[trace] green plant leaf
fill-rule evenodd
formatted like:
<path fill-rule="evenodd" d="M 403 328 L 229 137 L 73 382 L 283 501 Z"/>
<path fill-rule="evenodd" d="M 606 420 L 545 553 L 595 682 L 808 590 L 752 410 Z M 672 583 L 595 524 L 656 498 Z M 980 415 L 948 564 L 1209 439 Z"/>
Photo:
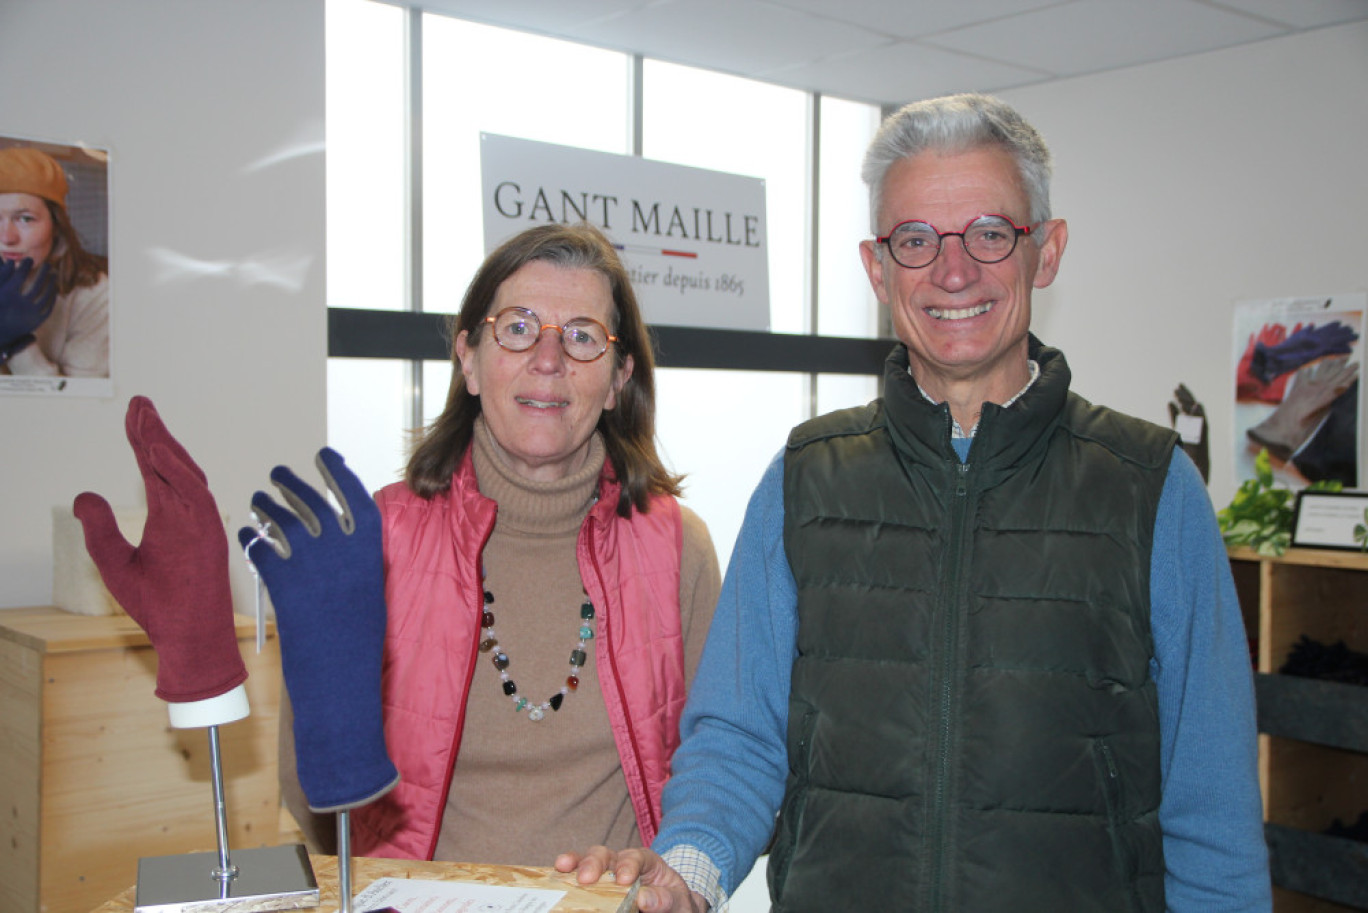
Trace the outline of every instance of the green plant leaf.
<path fill-rule="evenodd" d="M 1252 546 L 1261 555 L 1282 555 L 1290 544 L 1293 521 L 1293 491 L 1285 488 L 1275 488 L 1271 461 L 1267 450 L 1261 450 L 1255 460 L 1255 478 L 1243 480 L 1229 505 L 1217 512 L 1218 524 L 1227 545 Z M 1340 482 L 1319 482 L 1309 486 L 1307 490 L 1338 491 L 1343 487 Z M 1364 526 L 1364 547 L 1368 550 L 1368 526 Z M 1365 523 L 1368 524 L 1368 510 L 1365 510 Z"/>

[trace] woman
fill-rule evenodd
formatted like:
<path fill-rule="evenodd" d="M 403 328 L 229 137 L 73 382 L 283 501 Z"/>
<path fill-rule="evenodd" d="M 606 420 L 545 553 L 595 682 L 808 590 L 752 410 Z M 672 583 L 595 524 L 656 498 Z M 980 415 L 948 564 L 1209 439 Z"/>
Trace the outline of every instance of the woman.
<path fill-rule="evenodd" d="M 629 280 L 611 244 L 592 226 L 545 225 L 515 236 L 490 255 L 474 276 L 452 328 L 454 373 L 444 413 L 425 431 L 409 461 L 404 482 L 385 487 L 375 498 L 383 516 L 387 612 L 383 692 L 386 744 L 402 779 L 390 794 L 350 813 L 356 854 L 546 866 L 563 846 L 614 841 L 637 846 L 653 838 L 686 688 L 698 661 L 720 584 L 716 559 L 704 522 L 676 501 L 680 480 L 661 464 L 654 446 L 653 352 Z M 288 711 L 282 715 L 282 782 L 287 803 L 314 845 L 330 851 L 329 818 L 311 815 L 296 780 Z"/>
<path fill-rule="evenodd" d="M 63 169 L 50 155 L 31 147 L 0 148 L 0 261 L 0 269 L 33 269 L 23 287 L 23 298 L 0 295 L 0 373 L 78 377 L 107 377 L 109 373 L 109 286 L 106 258 L 85 251 L 66 209 L 68 183 Z M 41 300 L 44 292 L 55 289 L 55 299 Z"/>

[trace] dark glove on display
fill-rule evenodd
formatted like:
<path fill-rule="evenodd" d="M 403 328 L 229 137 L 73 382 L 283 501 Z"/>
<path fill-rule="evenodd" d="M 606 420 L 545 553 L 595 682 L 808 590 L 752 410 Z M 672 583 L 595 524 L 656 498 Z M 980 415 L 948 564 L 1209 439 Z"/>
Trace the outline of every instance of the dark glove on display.
<path fill-rule="evenodd" d="M 1347 356 L 1336 356 L 1305 366 L 1296 373 L 1291 389 L 1282 403 L 1263 421 L 1247 430 L 1246 434 L 1254 443 L 1267 449 L 1272 457 L 1286 462 L 1297 449 L 1309 439 L 1336 399 L 1353 385 L 1357 378 L 1359 364 L 1348 360 Z"/>
<path fill-rule="evenodd" d="M 34 332 L 51 315 L 57 296 L 57 284 L 46 263 L 41 266 L 26 290 L 34 264 L 32 259 L 17 261 L 0 258 L 0 364 L 4 364 L 15 354 L 35 342 Z"/>
<path fill-rule="evenodd" d="M 1200 419 L 1201 425 L 1200 440 L 1196 442 L 1182 441 L 1181 446 L 1197 467 L 1204 481 L 1208 482 L 1210 464 L 1209 455 L 1208 424 L 1202 404 L 1197 401 L 1185 384 L 1180 383 L 1174 392 L 1175 399 L 1168 404 L 1168 408 L 1171 424 L 1176 427 L 1178 415 L 1186 415 Z"/>
<path fill-rule="evenodd" d="M 165 427 L 150 399 L 136 395 L 129 403 L 125 428 L 146 488 L 147 518 L 139 546 L 130 545 L 119 531 L 111 506 L 99 495 L 86 491 L 76 497 L 72 510 L 83 526 L 87 550 L 114 598 L 147 633 L 158 655 L 156 696 L 177 703 L 205 700 L 225 694 L 244 682 L 248 675 L 238 647 L 229 585 L 227 536 L 204 472 Z"/>
<path fill-rule="evenodd" d="M 317 466 L 341 508 L 341 513 L 285 466 L 277 466 L 269 476 L 292 509 L 285 509 L 260 490 L 253 495 L 252 508 L 259 518 L 272 524 L 265 542 L 257 529 L 243 527 L 238 536 L 267 588 L 276 613 L 285 682 L 294 712 L 294 734 L 299 780 L 311 810 L 318 813 L 340 811 L 363 805 L 386 793 L 399 779 L 385 748 L 382 718 L 381 679 L 386 622 L 381 517 L 373 500 L 338 452 L 326 447 L 318 453 Z"/>
<path fill-rule="evenodd" d="M 1237 367 L 1236 376 L 1237 387 L 1236 398 L 1238 402 L 1262 402 L 1274 404 L 1281 403 L 1288 377 L 1284 375 L 1267 382 L 1255 376 L 1252 372 L 1252 363 L 1256 347 L 1268 347 L 1276 345 L 1285 340 L 1287 332 L 1283 324 L 1263 324 L 1257 336 L 1251 333 L 1244 352 Z M 1295 329 L 1301 329 L 1299 323 Z"/>
<path fill-rule="evenodd" d="M 1351 344 L 1358 339 L 1358 334 L 1351 328 L 1336 320 L 1321 326 L 1311 325 L 1296 330 L 1283 341 L 1273 344 L 1261 342 L 1255 346 L 1250 363 L 1250 372 L 1253 377 L 1267 383 L 1308 363 L 1332 355 L 1348 355 L 1351 351 Z"/>
<path fill-rule="evenodd" d="M 1358 483 L 1359 384 L 1357 379 L 1348 389 L 1334 400 L 1311 438 L 1297 450 L 1290 461 L 1309 482 L 1326 481 L 1339 481 L 1344 488 L 1355 489 Z"/>

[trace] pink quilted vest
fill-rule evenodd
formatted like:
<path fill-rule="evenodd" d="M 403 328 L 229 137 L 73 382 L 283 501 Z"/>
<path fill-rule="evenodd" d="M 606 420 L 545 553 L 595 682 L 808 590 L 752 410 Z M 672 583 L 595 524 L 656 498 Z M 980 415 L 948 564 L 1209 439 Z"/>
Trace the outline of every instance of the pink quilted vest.
<path fill-rule="evenodd" d="M 388 617 L 382 687 L 387 748 L 402 778 L 388 795 L 351 813 L 353 850 L 356 855 L 432 859 L 464 723 L 466 698 L 477 655 L 482 605 L 481 554 L 495 523 L 496 504 L 479 493 L 468 451 L 446 492 L 426 501 L 398 482 L 381 490 L 376 499 L 383 515 Z M 599 611 L 594 650 L 603 694 L 642 841 L 649 846 L 659 827 L 662 788 L 669 777 L 669 761 L 679 741 L 678 722 L 685 698 L 683 647 L 679 602 L 682 528 L 678 503 L 671 496 L 652 497 L 649 511 L 622 518 L 615 511 L 620 487 L 606 463 L 597 500 L 577 536 L 577 559 L 587 593 Z M 431 596 L 457 593 L 458 604 Z"/>

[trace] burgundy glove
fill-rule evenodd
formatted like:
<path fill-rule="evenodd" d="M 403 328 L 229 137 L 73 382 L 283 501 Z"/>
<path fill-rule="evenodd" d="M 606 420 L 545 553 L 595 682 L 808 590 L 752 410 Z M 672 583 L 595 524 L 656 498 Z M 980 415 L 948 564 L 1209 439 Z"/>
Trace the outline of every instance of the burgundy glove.
<path fill-rule="evenodd" d="M 244 682 L 248 675 L 237 644 L 228 575 L 228 543 L 221 519 L 204 474 L 183 447 L 169 434 L 150 399 L 136 395 L 130 402 L 126 418 L 126 432 L 145 484 L 148 513 L 141 541 L 136 548 L 123 539 L 109 504 L 99 495 L 84 491 L 74 500 L 74 513 L 83 525 L 87 549 L 112 595 L 147 633 L 158 655 L 157 696 L 174 704 L 204 700 L 225 694 Z"/>

